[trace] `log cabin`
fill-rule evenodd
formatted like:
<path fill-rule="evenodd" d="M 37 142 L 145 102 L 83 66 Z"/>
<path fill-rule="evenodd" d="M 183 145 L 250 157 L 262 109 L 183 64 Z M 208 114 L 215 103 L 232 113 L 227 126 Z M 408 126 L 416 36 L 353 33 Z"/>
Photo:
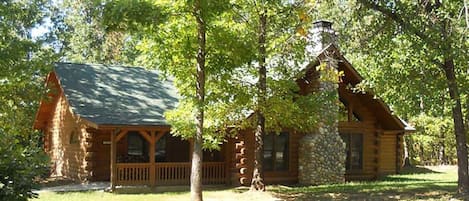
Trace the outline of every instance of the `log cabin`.
<path fill-rule="evenodd" d="M 111 181 L 111 189 L 118 185 L 184 185 L 189 183 L 191 160 L 191 142 L 171 135 L 171 126 L 165 121 L 164 112 L 173 109 L 177 103 L 179 96 L 171 81 L 160 79 L 160 73 L 142 68 L 92 64 L 56 63 L 53 69 L 46 78 L 48 93 L 41 101 L 35 119 L 34 128 L 43 132 L 44 149 L 51 158 L 51 176 L 60 176 L 79 181 Z M 344 75 L 337 87 L 340 104 L 337 129 L 346 146 L 345 180 L 368 180 L 375 179 L 382 175 L 399 173 L 403 163 L 403 136 L 414 129 L 393 114 L 387 105 L 370 92 L 353 93 L 348 86 L 357 84 L 363 80 L 361 76 L 340 52 L 336 45 L 332 43 L 319 48 L 317 55 L 319 61 L 326 54 L 332 55 L 339 61 L 337 67 Z M 219 151 L 204 151 L 203 155 L 202 176 L 204 184 L 249 185 L 253 167 L 254 143 L 254 132 L 247 128 L 234 137 L 227 139 Z M 264 136 L 263 162 L 265 182 L 269 184 L 276 183 L 299 183 L 299 160 L 301 153 L 298 148 L 304 133 L 298 132 L 293 128 L 276 135 L 272 134 Z M 312 78 L 320 62 L 312 62 L 306 65 L 304 75 L 297 81 L 302 93 L 312 93 L 309 84 L 304 81 Z M 313 26 L 330 29 L 330 22 L 319 21 Z"/>

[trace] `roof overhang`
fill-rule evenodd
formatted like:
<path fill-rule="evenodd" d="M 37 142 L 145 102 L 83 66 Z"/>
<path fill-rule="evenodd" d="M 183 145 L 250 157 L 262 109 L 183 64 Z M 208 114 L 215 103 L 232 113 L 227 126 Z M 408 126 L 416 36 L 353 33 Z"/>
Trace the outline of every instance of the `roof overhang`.
<path fill-rule="evenodd" d="M 50 89 L 56 86 L 50 86 L 55 84 L 58 88 L 55 88 L 58 90 L 52 90 L 46 94 L 44 94 L 40 101 L 38 110 L 37 111 L 35 115 L 33 126 L 33 129 L 36 129 L 41 130 L 45 128 L 46 124 L 50 117 L 54 109 L 54 103 L 59 94 L 61 93 L 59 84 L 56 77 L 55 73 L 52 71 L 47 76 L 44 85 L 46 89 Z"/>

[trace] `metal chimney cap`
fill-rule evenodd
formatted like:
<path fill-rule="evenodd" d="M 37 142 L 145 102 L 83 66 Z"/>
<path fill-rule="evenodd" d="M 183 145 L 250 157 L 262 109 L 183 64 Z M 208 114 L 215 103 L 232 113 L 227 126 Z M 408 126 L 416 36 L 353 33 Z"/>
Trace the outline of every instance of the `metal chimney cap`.
<path fill-rule="evenodd" d="M 331 29 L 332 27 L 332 25 L 333 23 L 329 21 L 325 20 L 320 20 L 313 22 L 313 28 L 326 28 Z"/>

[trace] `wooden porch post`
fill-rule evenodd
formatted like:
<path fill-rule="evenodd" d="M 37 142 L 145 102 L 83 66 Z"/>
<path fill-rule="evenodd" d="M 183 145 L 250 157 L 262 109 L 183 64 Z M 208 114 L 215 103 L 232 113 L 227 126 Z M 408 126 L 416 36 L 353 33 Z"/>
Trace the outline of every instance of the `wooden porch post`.
<path fill-rule="evenodd" d="M 111 191 L 114 191 L 115 189 L 117 172 L 116 163 L 116 143 L 115 136 L 117 132 L 111 132 L 111 149 L 110 154 L 111 176 L 110 181 L 111 179 Z"/>
<path fill-rule="evenodd" d="M 151 131 L 151 138 L 149 155 L 150 163 L 150 184 L 153 188 L 156 184 L 156 177 L 155 173 L 156 169 L 155 160 L 155 152 L 156 138 L 155 131 Z"/>

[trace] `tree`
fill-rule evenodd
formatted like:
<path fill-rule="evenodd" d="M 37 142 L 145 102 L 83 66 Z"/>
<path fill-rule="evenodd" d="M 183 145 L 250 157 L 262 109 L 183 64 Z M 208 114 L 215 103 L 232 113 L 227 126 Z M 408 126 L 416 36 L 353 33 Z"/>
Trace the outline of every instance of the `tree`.
<path fill-rule="evenodd" d="M 32 126 L 36 109 L 43 91 L 43 79 L 52 62 L 55 58 L 51 50 L 42 46 L 42 39 L 31 39 L 31 29 L 41 24 L 48 11 L 46 1 L 37 0 L 33 1 L 7 1 L 0 3 L 0 30 L 2 37 L 0 37 L 0 79 L 0 133 L 1 137 L 0 144 L 0 199 L 5 200 L 26 200 L 36 196 L 31 190 L 37 187 L 36 178 L 43 175 L 47 165 L 47 161 L 41 149 L 41 134 L 33 131 Z"/>
<path fill-rule="evenodd" d="M 398 87 L 398 90 L 392 90 L 388 97 L 396 107 L 408 105 L 401 112 L 407 116 L 416 115 L 423 110 L 427 113 L 439 115 L 444 115 L 448 106 L 453 120 L 458 160 L 458 192 L 465 194 L 469 191 L 469 184 L 466 140 L 461 103 L 461 93 L 460 88 L 461 80 L 467 79 L 467 72 L 462 70 L 466 64 L 468 47 L 467 23 L 459 13 L 467 13 L 463 2 L 431 1 L 376 1 L 358 0 L 345 3 L 338 1 L 339 7 L 353 10 L 346 20 L 338 20 L 343 27 L 345 36 L 344 40 L 351 41 L 348 53 L 358 55 L 359 59 L 367 61 L 357 63 L 363 67 L 367 63 L 366 68 L 378 69 L 385 72 L 386 79 L 390 80 L 395 86 L 401 86 L 402 81 L 408 89 L 405 94 L 400 93 L 403 87 Z M 340 17 L 348 14 L 336 10 Z M 376 88 L 382 88 L 376 83 Z M 447 90 L 447 94 L 442 93 Z"/>
<path fill-rule="evenodd" d="M 138 38 L 138 36 L 131 37 L 120 29 L 106 30 L 103 20 L 105 1 L 71 0 L 65 0 L 56 3 L 53 8 L 53 15 L 51 18 L 53 22 L 52 32 L 50 34 L 51 38 L 49 42 L 57 49 L 63 60 L 72 62 L 110 64 L 128 64 L 132 65 L 138 53 L 135 48 L 135 42 Z"/>
<path fill-rule="evenodd" d="M 452 129 L 452 121 L 450 117 L 442 116 L 434 117 L 423 113 L 409 120 L 413 122 L 417 131 L 407 138 L 413 142 L 408 144 L 408 149 L 411 154 L 409 154 L 412 160 L 410 160 L 416 164 L 427 165 L 429 164 L 434 165 L 444 165 L 451 164 L 456 158 L 456 152 L 455 148 L 456 146 L 455 139 L 447 137 L 444 135 L 455 132 Z"/>
<path fill-rule="evenodd" d="M 297 27 L 309 22 L 300 21 L 299 11 L 306 8 L 301 4 L 265 3 L 265 17 L 258 17 L 262 7 L 257 1 L 253 4 L 244 1 L 234 2 L 216 1 L 218 2 L 201 2 L 202 18 L 206 28 L 205 79 L 205 98 L 202 106 L 204 110 L 203 149 L 218 149 L 225 137 L 244 129 L 256 128 L 258 124 L 257 118 L 250 118 L 251 114 L 260 111 L 264 114 L 266 130 L 278 132 L 285 128 L 297 127 L 300 131 L 313 130 L 319 116 L 313 115 L 323 99 L 327 97 L 320 93 L 314 94 L 300 95 L 296 80 L 301 74 L 305 60 L 304 52 L 307 41 L 305 37 L 297 32 Z M 180 96 L 178 107 L 165 115 L 171 126 L 172 134 L 188 139 L 194 139 L 198 129 L 196 121 L 200 105 L 197 81 L 198 71 L 193 67 L 198 65 L 199 39 L 198 24 L 194 14 L 193 2 L 185 3 L 181 2 L 169 4 L 158 2 L 151 4 L 145 1 L 140 1 L 161 14 L 157 21 L 144 15 L 134 18 L 132 8 L 142 9 L 134 3 L 129 5 L 127 1 L 114 1 L 106 4 L 105 21 L 111 27 L 120 27 L 129 28 L 132 34 L 139 34 L 142 38 L 137 47 L 142 54 L 136 59 L 144 66 L 157 68 L 174 80 L 174 84 L 178 88 Z M 259 86 L 254 80 L 258 80 L 261 61 L 266 60 L 264 64 L 265 72 L 265 103 L 257 102 L 262 99 Z M 259 20 L 264 19 L 272 23 L 265 27 L 265 43 L 263 46 L 259 31 Z M 128 24 L 143 24 L 147 25 L 131 27 Z M 258 51 L 265 51 L 265 55 L 260 55 Z M 261 158 L 257 162 L 261 165 Z"/>
<path fill-rule="evenodd" d="M 28 144 L 20 143 L 17 135 L 5 132 L 1 127 L 0 129 L 0 133 L 2 137 L 0 140 L 0 151 L 1 155 L 0 164 L 0 200 L 26 201 L 30 198 L 38 197 L 36 193 L 31 191 L 38 188 L 37 179 L 47 174 L 48 166 L 46 155 L 43 152 L 42 147 L 38 146 L 36 142 L 29 142 Z M 39 138 L 29 140 L 40 140 Z"/>
<path fill-rule="evenodd" d="M 254 162 L 254 166 L 253 173 L 250 190 L 265 191 L 265 185 L 263 179 L 262 163 L 263 145 L 263 138 L 266 133 L 265 130 L 265 117 L 264 112 L 265 104 L 267 96 L 267 85 L 266 54 L 267 10 L 265 1 L 261 1 L 260 3 L 258 14 L 259 19 L 258 44 L 258 59 L 259 63 L 258 68 L 258 81 L 257 85 L 258 89 L 257 110 L 255 111 L 257 120 L 255 131 L 255 141 Z"/>
<path fill-rule="evenodd" d="M 107 13 L 104 20 L 112 28 L 123 28 L 133 34 L 140 34 L 143 38 L 138 47 L 143 52 L 139 59 L 146 67 L 157 68 L 170 77 L 174 78 L 174 83 L 178 89 L 181 97 L 177 108 L 166 114 L 167 120 L 172 126 L 172 134 L 193 140 L 192 166 L 191 177 L 191 200 L 202 200 L 202 148 L 217 149 L 224 136 L 216 131 L 213 118 L 209 118 L 210 125 L 204 124 L 206 111 L 213 112 L 215 107 L 208 104 L 207 98 L 211 101 L 217 98 L 214 91 L 218 89 L 216 85 L 211 83 L 218 83 L 218 76 L 228 75 L 231 62 L 236 62 L 235 58 L 226 58 L 224 49 L 228 52 L 234 48 L 224 43 L 233 40 L 226 36 L 230 34 L 229 27 L 222 23 L 225 18 L 219 18 L 227 7 L 227 2 L 210 2 L 198 0 L 197 1 L 172 3 L 162 2 L 151 4 L 142 0 L 136 5 L 129 1 L 112 2 L 106 5 Z M 131 13 L 139 12 L 146 7 L 142 5 L 153 8 L 152 13 L 159 16 L 158 21 L 144 15 L 135 16 Z M 132 27 L 133 22 L 141 26 Z M 210 81 L 211 85 L 206 85 L 206 80 Z M 129 2 L 134 7 L 129 7 Z M 211 52 L 207 54 L 209 47 Z"/>
<path fill-rule="evenodd" d="M 453 26 L 457 26 L 458 22 L 453 20 L 457 18 L 458 12 L 458 8 L 464 8 L 460 2 L 451 5 L 450 3 L 437 1 L 434 2 L 426 1 L 416 5 L 409 2 L 396 3 L 392 8 L 387 6 L 386 2 L 372 2 L 364 0 L 359 0 L 361 4 L 380 13 L 390 20 L 397 24 L 402 30 L 403 34 L 409 34 L 419 39 L 432 50 L 437 53 L 433 59 L 434 64 L 438 66 L 444 73 L 450 98 L 452 102 L 451 104 L 457 148 L 458 164 L 458 192 L 462 194 L 469 193 L 468 163 L 466 136 L 462 112 L 461 102 L 461 98 L 455 72 L 455 60 L 458 56 L 454 48 L 462 47 L 456 43 L 465 35 L 461 35 L 463 30 L 453 29 Z M 416 14 L 421 17 L 419 21 L 413 20 Z"/>
<path fill-rule="evenodd" d="M 240 23 L 245 29 L 244 34 L 258 40 L 248 40 L 253 50 L 251 59 L 237 70 L 245 73 L 231 75 L 231 85 L 239 88 L 235 92 L 233 104 L 228 103 L 230 109 L 237 108 L 233 111 L 252 111 L 250 118 L 240 117 L 233 114 L 225 115 L 232 117 L 239 117 L 231 124 L 238 124 L 240 129 L 253 128 L 255 137 L 254 161 L 251 184 L 251 190 L 265 191 L 265 186 L 263 179 L 262 161 L 263 137 L 268 134 L 280 133 L 283 129 L 294 128 L 299 132 L 314 132 L 320 121 L 316 115 L 321 110 L 319 106 L 326 100 L 334 105 L 338 102 L 324 90 L 313 93 L 301 94 L 297 81 L 305 75 L 304 69 L 310 64 L 320 62 L 314 59 L 316 55 L 309 55 L 305 54 L 306 45 L 313 45 L 306 30 L 312 25 L 310 9 L 313 4 L 302 1 L 285 2 L 257 1 L 250 2 L 240 1 L 234 1 L 233 12 L 241 18 Z M 339 74 L 330 73 L 337 79 Z M 320 79 L 330 79 L 327 75 Z M 248 82 L 250 80 L 258 80 L 254 83 Z"/>
<path fill-rule="evenodd" d="M 196 201 L 202 201 L 202 160 L 203 154 L 202 150 L 203 142 L 204 115 L 205 95 L 205 59 L 206 51 L 206 26 L 204 17 L 205 11 L 202 7 L 201 2 L 202 0 L 195 0 L 193 7 L 193 15 L 197 23 L 197 29 L 198 49 L 196 59 L 197 62 L 196 67 L 196 94 L 197 98 L 196 113 L 196 132 L 193 143 L 192 165 L 191 170 L 191 200 Z"/>

